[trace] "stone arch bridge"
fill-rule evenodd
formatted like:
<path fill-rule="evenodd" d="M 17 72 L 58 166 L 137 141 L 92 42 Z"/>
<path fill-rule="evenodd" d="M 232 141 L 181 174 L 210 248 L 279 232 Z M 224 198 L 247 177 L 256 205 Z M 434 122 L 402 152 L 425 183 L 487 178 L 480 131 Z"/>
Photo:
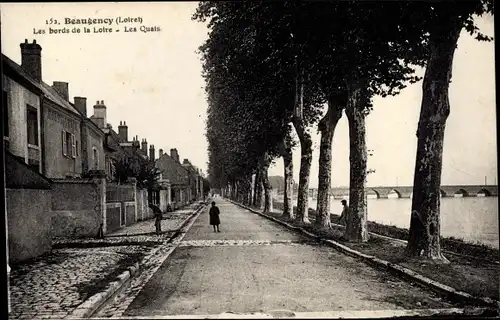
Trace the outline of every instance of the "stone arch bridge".
<path fill-rule="evenodd" d="M 498 185 L 443 185 L 441 188 L 441 197 L 465 197 L 498 196 Z M 373 187 L 368 187 L 365 189 L 368 195 L 371 195 L 377 198 L 389 198 L 389 194 L 391 197 L 404 198 L 412 198 L 413 188 L 412 186 L 375 186 Z M 341 198 L 349 196 L 349 188 L 345 187 L 338 188 L 332 188 L 332 193 L 335 199 Z M 317 189 L 310 189 L 309 192 L 313 198 L 317 198 Z"/>

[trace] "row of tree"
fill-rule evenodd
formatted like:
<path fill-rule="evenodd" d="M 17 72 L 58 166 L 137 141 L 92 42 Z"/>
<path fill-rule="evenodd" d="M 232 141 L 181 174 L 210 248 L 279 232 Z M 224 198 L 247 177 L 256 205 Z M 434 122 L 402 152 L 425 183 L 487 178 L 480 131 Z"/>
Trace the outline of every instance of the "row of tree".
<path fill-rule="evenodd" d="M 319 180 L 315 227 L 321 231 L 330 228 L 329 204 L 331 180 L 332 141 L 337 123 L 345 111 L 349 126 L 350 154 L 350 213 L 347 218 L 346 237 L 351 241 L 368 241 L 365 188 L 367 172 L 366 119 L 373 107 L 372 100 L 374 96 L 396 95 L 409 84 L 422 80 L 415 74 L 417 67 L 425 67 L 422 104 L 417 133 L 418 142 L 414 180 L 410 234 L 407 250 L 410 255 L 446 261 L 440 252 L 439 233 L 440 191 L 443 142 L 446 120 L 450 112 L 448 93 L 454 53 L 461 31 L 465 29 L 479 40 L 492 40 L 479 32 L 474 23 L 475 16 L 493 12 L 493 1 L 477 1 L 445 2 L 399 1 L 385 2 L 337 1 L 325 2 L 265 2 L 261 1 L 229 2 L 204 1 L 200 3 L 192 19 L 208 23 L 210 31 L 208 39 L 200 48 L 202 56 L 208 104 L 207 137 L 209 144 L 209 176 L 213 187 L 223 189 L 232 197 L 242 202 L 260 207 L 264 192 L 264 212 L 273 207 L 267 170 L 274 159 L 282 157 L 284 162 L 285 190 L 284 214 L 303 223 L 308 223 L 308 194 L 312 152 L 311 129 L 316 128 L 321 134 L 319 161 Z M 292 150 L 298 144 L 291 137 L 292 129 L 297 133 L 301 154 L 297 210 L 295 215 L 292 202 L 293 178 Z"/>

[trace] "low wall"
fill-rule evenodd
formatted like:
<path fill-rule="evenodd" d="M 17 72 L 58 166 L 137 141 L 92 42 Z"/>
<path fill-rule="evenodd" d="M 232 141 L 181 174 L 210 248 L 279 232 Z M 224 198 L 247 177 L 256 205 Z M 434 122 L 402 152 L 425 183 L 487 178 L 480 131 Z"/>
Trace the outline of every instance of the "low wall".
<path fill-rule="evenodd" d="M 123 204 L 123 208 L 125 211 L 125 217 L 126 217 L 125 221 L 125 225 L 128 226 L 133 224 L 137 222 L 136 217 L 136 207 L 135 202 L 124 202 Z"/>
<path fill-rule="evenodd" d="M 121 228 L 121 203 L 106 203 L 106 215 L 107 213 L 106 222 L 106 231 L 107 233 L 112 232 Z"/>
<path fill-rule="evenodd" d="M 98 234 L 100 225 L 103 221 L 103 215 L 101 205 L 102 197 L 104 196 L 102 186 L 92 181 L 54 181 L 52 188 L 52 208 L 53 212 L 52 221 L 52 231 L 54 237 L 93 237 Z"/>
<path fill-rule="evenodd" d="M 149 209 L 148 202 L 148 194 L 147 190 L 139 189 L 137 189 L 137 197 L 136 195 L 137 203 L 137 217 L 138 221 L 150 219 L 154 217 L 154 215 L 151 209 Z"/>
<path fill-rule="evenodd" d="M 51 215 L 51 190 L 27 189 L 6 189 L 6 200 L 8 224 L 9 256 L 9 260 L 13 263 L 36 257 L 45 253 L 51 250 Z"/>
<path fill-rule="evenodd" d="M 139 221 L 149 218 L 147 191 L 137 188 L 134 183 L 119 184 L 115 183 L 108 183 L 106 187 L 106 233 L 112 232 L 122 227 L 131 225 Z"/>

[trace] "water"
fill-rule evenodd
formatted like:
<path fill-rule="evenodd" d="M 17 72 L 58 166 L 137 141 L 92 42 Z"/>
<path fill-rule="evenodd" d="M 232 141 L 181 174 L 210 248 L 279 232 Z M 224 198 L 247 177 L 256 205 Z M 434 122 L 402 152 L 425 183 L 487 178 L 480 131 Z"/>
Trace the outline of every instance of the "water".
<path fill-rule="evenodd" d="M 441 199 L 441 235 L 444 237 L 451 237 L 458 238 L 471 243 L 481 243 L 495 248 L 499 248 L 498 220 L 498 197 L 446 197 Z M 408 229 L 410 224 L 411 199 L 400 198 L 378 199 L 368 198 L 368 220 L 379 223 Z M 342 206 L 339 198 L 331 201 L 330 211 L 334 214 L 340 215 L 342 210 Z M 315 209 L 316 207 L 316 201 L 309 197 L 309 207 Z"/>

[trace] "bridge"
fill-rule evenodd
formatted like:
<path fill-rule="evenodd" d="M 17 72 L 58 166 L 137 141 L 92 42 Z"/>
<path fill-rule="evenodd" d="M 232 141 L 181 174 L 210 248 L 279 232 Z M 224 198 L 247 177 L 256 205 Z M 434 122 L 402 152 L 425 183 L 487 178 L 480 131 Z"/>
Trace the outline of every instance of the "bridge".
<path fill-rule="evenodd" d="M 441 197 L 481 197 L 498 196 L 498 185 L 443 185 L 441 188 Z M 367 187 L 365 190 L 367 194 L 375 198 L 388 198 L 392 197 L 401 198 L 412 198 L 413 188 L 412 186 L 376 186 L 374 187 Z M 349 196 L 349 188 L 347 187 L 331 188 L 333 197 L 337 199 Z M 309 194 L 313 199 L 317 198 L 317 189 L 309 189 Z"/>

